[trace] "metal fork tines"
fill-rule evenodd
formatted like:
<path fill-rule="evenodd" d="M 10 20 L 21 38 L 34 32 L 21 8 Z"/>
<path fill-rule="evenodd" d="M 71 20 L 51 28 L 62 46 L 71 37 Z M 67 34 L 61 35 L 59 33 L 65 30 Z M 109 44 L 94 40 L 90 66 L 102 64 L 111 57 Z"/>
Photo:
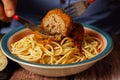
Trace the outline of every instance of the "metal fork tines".
<path fill-rule="evenodd" d="M 87 0 L 80 0 L 80 1 L 72 4 L 64 8 L 63 10 L 69 15 L 73 18 L 75 18 L 79 16 L 84 13 L 88 5 L 86 3 Z"/>

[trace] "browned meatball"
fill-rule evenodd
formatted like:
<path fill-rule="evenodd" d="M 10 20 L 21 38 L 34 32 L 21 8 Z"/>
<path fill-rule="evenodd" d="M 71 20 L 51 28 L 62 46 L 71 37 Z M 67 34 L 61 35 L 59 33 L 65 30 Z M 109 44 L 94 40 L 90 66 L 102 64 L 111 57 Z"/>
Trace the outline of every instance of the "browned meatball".
<path fill-rule="evenodd" d="M 42 31 L 43 29 L 46 33 L 47 31 L 47 34 L 51 35 L 49 36 L 54 36 L 54 39 L 57 40 L 61 40 L 61 38 L 69 35 L 72 29 L 73 25 L 71 17 L 65 13 L 62 9 L 52 9 L 54 10 L 50 10 L 43 19 L 41 25 Z"/>
<path fill-rule="evenodd" d="M 74 23 L 74 27 L 69 36 L 74 40 L 75 46 L 77 46 L 81 51 L 81 47 L 84 34 L 84 30 L 83 26 L 79 23 Z"/>

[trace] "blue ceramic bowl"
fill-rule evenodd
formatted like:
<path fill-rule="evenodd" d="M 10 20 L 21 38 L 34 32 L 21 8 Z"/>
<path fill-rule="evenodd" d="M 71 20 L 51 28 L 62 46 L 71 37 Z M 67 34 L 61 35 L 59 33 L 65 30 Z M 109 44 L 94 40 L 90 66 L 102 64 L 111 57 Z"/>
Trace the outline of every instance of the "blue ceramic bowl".
<path fill-rule="evenodd" d="M 107 33 L 100 29 L 94 26 L 85 24 L 81 24 L 84 26 L 85 32 L 92 33 L 99 36 L 99 37 L 103 43 L 103 46 L 101 52 L 96 56 L 90 59 L 80 62 L 69 64 L 57 65 L 41 64 L 34 63 L 26 61 L 23 60 L 18 58 L 11 53 L 9 49 L 9 45 L 10 45 L 12 41 L 16 41 L 24 36 L 25 36 L 31 33 L 31 31 L 23 26 L 20 27 L 15 29 L 15 30 L 10 31 L 8 34 L 4 35 L 1 41 L 1 47 L 4 54 L 10 59 L 16 62 L 20 65 L 25 69 L 38 74 L 46 76 L 58 77 L 59 76 L 65 76 L 75 74 L 83 71 L 87 69 L 93 65 L 93 64 L 102 59 L 110 53 L 113 47 L 113 42 L 111 38 Z"/>

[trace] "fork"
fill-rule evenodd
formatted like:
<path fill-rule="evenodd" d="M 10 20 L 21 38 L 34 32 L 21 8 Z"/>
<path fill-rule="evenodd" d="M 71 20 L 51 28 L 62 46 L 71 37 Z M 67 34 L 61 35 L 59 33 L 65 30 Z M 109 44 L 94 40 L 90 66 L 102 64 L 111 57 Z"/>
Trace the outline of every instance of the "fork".
<path fill-rule="evenodd" d="M 79 0 L 79 1 L 69 5 L 70 6 L 68 6 L 62 9 L 67 13 L 67 14 L 71 16 L 72 19 L 73 17 L 73 19 L 83 14 L 86 10 L 90 3 L 94 2 L 96 0 Z"/>

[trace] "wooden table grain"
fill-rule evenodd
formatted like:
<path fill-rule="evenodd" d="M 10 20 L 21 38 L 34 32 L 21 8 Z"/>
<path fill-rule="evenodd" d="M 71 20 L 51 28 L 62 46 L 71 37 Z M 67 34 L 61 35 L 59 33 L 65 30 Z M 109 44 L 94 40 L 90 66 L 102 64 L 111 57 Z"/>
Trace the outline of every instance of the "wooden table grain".
<path fill-rule="evenodd" d="M 63 77 L 47 77 L 36 74 L 26 70 L 19 66 L 14 72 L 10 78 L 10 80 L 120 80 L 120 35 L 118 39 L 118 36 L 112 35 L 113 40 L 114 44 L 114 47 L 111 53 L 103 59 L 98 62 L 90 68 L 80 73 L 74 75 Z"/>

